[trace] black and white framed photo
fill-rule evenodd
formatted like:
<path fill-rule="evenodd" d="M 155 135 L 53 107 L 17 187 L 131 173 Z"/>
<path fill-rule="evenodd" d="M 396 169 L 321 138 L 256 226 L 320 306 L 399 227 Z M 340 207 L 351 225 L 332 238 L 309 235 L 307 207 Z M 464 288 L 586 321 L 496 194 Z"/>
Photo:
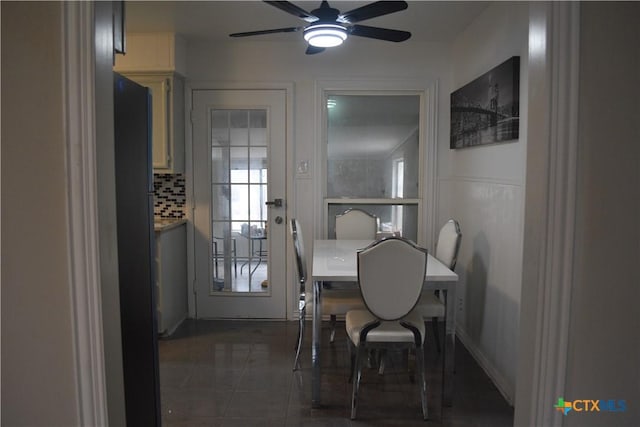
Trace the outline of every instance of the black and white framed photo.
<path fill-rule="evenodd" d="M 451 113 L 450 148 L 454 149 L 517 140 L 519 136 L 519 83 L 520 65 L 519 56 L 514 56 L 462 87 L 451 93 Z"/>

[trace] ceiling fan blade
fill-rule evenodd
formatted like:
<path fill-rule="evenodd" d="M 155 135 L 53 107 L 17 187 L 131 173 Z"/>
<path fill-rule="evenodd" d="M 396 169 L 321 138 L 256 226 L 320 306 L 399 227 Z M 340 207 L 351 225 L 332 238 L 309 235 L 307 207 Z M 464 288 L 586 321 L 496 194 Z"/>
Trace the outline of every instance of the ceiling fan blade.
<path fill-rule="evenodd" d="M 308 55 L 310 55 L 320 53 L 324 51 L 325 49 L 325 48 L 308 45 L 308 46 L 305 53 Z"/>
<path fill-rule="evenodd" d="M 397 12 L 408 8 L 408 4 L 404 1 L 378 1 L 352 10 L 342 14 L 338 18 L 338 22 L 349 23 L 354 23 L 380 16 Z"/>
<path fill-rule="evenodd" d="M 397 30 L 374 27 L 359 25 L 355 25 L 349 28 L 349 34 L 356 36 L 364 37 L 395 42 L 401 42 L 411 38 L 411 32 Z"/>
<path fill-rule="evenodd" d="M 284 28 L 265 30 L 253 31 L 247 32 L 233 33 L 228 36 L 232 37 L 242 37 L 259 35 L 279 33 L 284 33 L 295 32 L 299 31 L 305 27 L 288 27 Z"/>
<path fill-rule="evenodd" d="M 294 4 L 287 1 L 263 1 L 266 3 L 277 8 L 295 16 L 304 20 L 308 22 L 314 22 L 318 20 L 318 17 L 315 16 Z"/>

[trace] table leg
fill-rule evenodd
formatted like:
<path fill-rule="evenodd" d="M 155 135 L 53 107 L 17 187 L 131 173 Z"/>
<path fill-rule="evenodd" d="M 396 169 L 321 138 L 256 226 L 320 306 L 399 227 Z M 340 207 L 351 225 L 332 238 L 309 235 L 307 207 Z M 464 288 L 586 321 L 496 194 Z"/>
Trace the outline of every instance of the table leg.
<path fill-rule="evenodd" d="M 456 298 L 455 285 L 448 290 L 443 291 L 446 306 L 445 321 L 445 336 L 443 352 L 443 370 L 442 399 L 443 406 L 452 406 L 452 398 L 454 381 L 455 357 L 455 304 Z"/>
<path fill-rule="evenodd" d="M 312 408 L 319 408 L 321 405 L 320 389 L 321 381 L 320 359 L 321 343 L 321 331 L 322 315 L 321 296 L 322 282 L 318 281 L 313 281 L 313 307 L 312 330 Z"/>

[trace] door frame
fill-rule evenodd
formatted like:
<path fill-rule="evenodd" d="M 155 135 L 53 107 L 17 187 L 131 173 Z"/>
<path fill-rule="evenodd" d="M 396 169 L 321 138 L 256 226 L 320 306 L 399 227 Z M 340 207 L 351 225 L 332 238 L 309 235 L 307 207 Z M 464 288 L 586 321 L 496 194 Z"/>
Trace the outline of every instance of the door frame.
<path fill-rule="evenodd" d="M 104 75 L 112 69 L 109 63 L 97 61 L 95 67 L 82 65 L 96 59 L 93 54 L 99 53 L 95 46 L 84 44 L 95 39 L 97 29 L 94 20 L 92 3 L 82 3 L 75 6 L 65 3 L 65 18 L 60 23 L 64 45 L 71 50 L 83 45 L 79 56 L 72 55 L 66 58 L 63 87 L 68 90 L 73 84 L 82 95 L 76 100 L 84 108 L 78 109 L 70 108 L 74 103 L 66 100 L 63 106 L 67 115 L 67 149 L 77 148 L 88 154 L 96 148 L 96 122 L 101 117 L 84 113 L 96 110 L 95 95 L 92 90 L 104 83 Z M 111 322 L 114 313 L 105 311 L 98 298 L 90 300 L 88 310 L 86 301 L 75 297 L 71 303 L 74 319 L 74 347 L 77 354 L 75 367 L 81 389 L 76 390 L 76 401 L 83 402 L 79 419 L 83 425 L 107 425 L 107 412 L 119 411 L 111 400 L 107 407 L 106 377 L 100 374 L 107 364 L 115 363 L 112 351 L 107 354 L 104 340 L 91 338 L 91 332 L 99 332 Z M 516 413 L 516 421 L 528 422 L 542 417 L 550 403 L 539 396 L 541 390 L 551 391 L 557 387 L 552 379 L 546 378 L 541 382 L 534 381 L 534 371 L 539 372 L 541 361 L 554 357 L 553 351 L 546 348 L 529 357 L 536 368 L 526 367 L 519 368 Z M 103 292 L 99 277 L 100 268 L 109 268 L 96 255 L 100 249 L 100 237 L 96 226 L 83 230 L 79 223 L 70 223 L 68 239 L 82 245 L 86 251 L 76 250 L 70 252 L 70 269 L 89 264 L 90 273 L 87 282 L 80 283 L 76 275 L 70 279 L 69 287 L 74 292 L 85 286 L 84 292 Z M 79 183 L 84 191 L 73 191 L 71 184 L 76 176 L 95 177 L 99 184 L 104 177 L 97 176 L 97 164 L 101 159 L 97 152 L 95 158 L 90 154 L 67 165 L 67 174 L 70 184 L 67 192 L 70 209 L 83 213 L 97 212 L 97 188 L 86 181 Z M 523 304 L 527 311 L 521 313 L 521 332 L 535 332 L 535 341 L 547 341 L 553 332 L 555 342 L 562 346 L 568 337 L 568 330 L 553 331 L 543 328 L 539 315 L 550 302 L 538 296 L 535 301 Z M 192 83 L 187 85 L 185 105 L 190 106 L 190 88 L 245 88 L 249 87 L 286 89 L 287 95 L 287 166 L 293 166 L 292 111 L 293 84 L 238 84 Z M 530 16 L 529 38 L 536 31 L 538 37 L 544 39 L 539 47 L 542 55 L 548 55 L 546 42 L 553 41 L 556 35 L 548 29 L 553 19 L 559 19 L 558 12 L 546 4 L 539 4 Z M 551 295 L 563 294 L 563 300 L 570 300 L 572 290 L 550 280 L 546 284 L 544 280 L 533 284 L 535 294 L 543 284 Z M 547 199 L 540 201 L 531 199 L 524 208 L 537 212 L 546 211 L 553 202 Z M 568 44 L 554 46 L 556 61 L 570 55 Z M 572 251 L 574 242 L 563 235 L 556 235 L 553 240 L 562 242 L 566 251 Z M 547 247 L 553 236 L 543 232 L 536 240 L 537 247 Z M 555 86 L 547 90 L 543 105 L 550 106 L 559 88 Z M 287 213 L 289 217 L 293 212 L 292 185 L 287 185 Z M 553 68 L 551 61 L 545 61 L 538 72 L 549 77 Z M 553 178 L 553 171 L 547 168 L 538 172 L 545 181 Z M 85 138 L 72 138 L 69 134 L 74 129 L 87 133 Z M 539 7 L 546 8 L 537 22 L 531 18 Z M 544 145 L 553 139 L 548 133 L 540 136 L 540 144 Z M 545 272 L 544 263 L 532 271 L 534 277 Z M 187 218 L 193 218 L 192 206 L 187 198 Z M 189 289 L 193 293 L 193 268 L 189 272 Z M 553 142 L 566 149 L 568 141 L 561 139 Z M 90 330 L 78 330 L 77 324 L 92 325 Z M 194 301 L 189 298 L 189 314 L 193 317 Z M 191 131 L 187 125 L 187 149 L 189 150 Z M 579 32 L 579 28 L 566 29 L 575 37 Z M 540 223 L 531 229 L 532 234 L 544 227 Z M 522 284 L 536 282 L 533 278 L 526 277 Z M 287 294 L 293 297 L 294 291 L 288 285 Z M 191 168 L 192 160 L 187 155 L 186 165 Z M 81 8 L 81 16 L 77 18 L 75 8 Z M 106 111 L 111 106 L 102 104 L 101 111 Z M 287 177 L 288 184 L 293 181 L 291 171 Z M 186 119 L 190 120 L 190 108 L 186 110 Z M 577 174 L 573 170 L 569 178 L 575 179 Z M 439 96 L 437 105 L 444 105 Z M 555 179 L 552 185 L 561 186 Z M 287 277 L 292 277 L 292 272 L 288 272 Z M 289 241 L 287 251 L 291 250 Z"/>
<path fill-rule="evenodd" d="M 521 300 L 514 421 L 514 425 L 564 425 L 563 415 L 552 407 L 553 401 L 564 394 L 567 373 L 570 331 L 569 326 L 574 277 L 573 264 L 575 248 L 578 136 L 578 112 L 580 52 L 580 4 L 576 2 L 539 2 L 529 6 L 529 83 L 525 212 L 523 246 L 522 296 Z"/>
<path fill-rule="evenodd" d="M 285 133 L 286 137 L 285 146 L 286 157 L 285 162 L 285 205 L 284 214 L 287 221 L 293 214 L 293 176 L 292 172 L 293 158 L 293 83 L 238 82 L 192 81 L 185 84 L 185 146 L 185 176 L 186 198 L 187 238 L 187 266 L 188 314 L 190 318 L 196 318 L 197 314 L 195 275 L 195 234 L 194 219 L 195 211 L 194 194 L 193 135 L 192 108 L 193 107 L 193 90 L 283 90 L 285 94 Z M 292 286 L 293 274 L 292 265 L 289 261 L 292 249 L 290 239 L 286 238 L 285 254 L 285 297 L 286 319 L 295 320 L 293 302 L 297 300 Z"/>

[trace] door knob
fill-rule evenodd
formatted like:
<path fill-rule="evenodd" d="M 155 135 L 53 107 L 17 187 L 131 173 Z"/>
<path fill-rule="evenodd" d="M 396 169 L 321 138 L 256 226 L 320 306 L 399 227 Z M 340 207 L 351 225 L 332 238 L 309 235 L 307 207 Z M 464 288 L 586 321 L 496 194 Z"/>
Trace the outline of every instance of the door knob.
<path fill-rule="evenodd" d="M 282 224 L 283 220 L 284 219 L 280 216 L 276 216 L 275 219 L 276 224 Z"/>
<path fill-rule="evenodd" d="M 282 207 L 283 205 L 283 199 L 281 198 L 275 198 L 273 201 L 269 201 L 265 202 L 265 205 L 270 206 L 278 207 Z"/>

